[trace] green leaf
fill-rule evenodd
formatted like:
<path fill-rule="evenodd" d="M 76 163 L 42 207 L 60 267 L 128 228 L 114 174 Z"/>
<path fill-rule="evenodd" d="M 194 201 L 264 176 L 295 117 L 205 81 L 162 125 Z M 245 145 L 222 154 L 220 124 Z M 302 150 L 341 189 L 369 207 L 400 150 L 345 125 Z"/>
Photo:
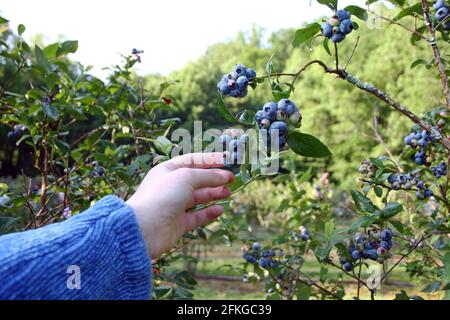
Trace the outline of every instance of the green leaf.
<path fill-rule="evenodd" d="M 19 24 L 17 28 L 19 36 L 20 35 L 21 35 L 25 32 L 26 28 L 23 24 Z"/>
<path fill-rule="evenodd" d="M 218 106 L 219 112 L 225 120 L 234 123 L 238 122 L 225 105 L 222 95 L 218 92 L 217 94 L 218 100 Z"/>
<path fill-rule="evenodd" d="M 296 295 L 298 300 L 309 300 L 309 299 L 311 295 L 312 291 L 311 287 L 303 283 L 298 283 L 295 288 L 295 295 Z"/>
<path fill-rule="evenodd" d="M 401 290 L 401 292 L 396 294 L 394 301 L 395 300 L 409 300 L 409 297 L 407 293 L 403 290 Z"/>
<path fill-rule="evenodd" d="M 427 61 L 423 59 L 418 59 L 416 60 L 411 64 L 410 69 L 413 69 L 418 66 L 422 64 L 424 65 L 428 65 L 428 61 Z"/>
<path fill-rule="evenodd" d="M 355 203 L 355 205 L 358 211 L 373 213 L 377 209 L 369 198 L 365 196 L 360 192 L 352 189 L 351 194 L 353 199 Z"/>
<path fill-rule="evenodd" d="M 43 71 L 47 71 L 50 69 L 50 65 L 45 55 L 40 47 L 36 45 L 35 48 L 35 55 L 37 64 Z"/>
<path fill-rule="evenodd" d="M 334 221 L 327 221 L 325 224 L 325 232 L 328 239 L 331 239 L 334 231 L 335 226 L 333 222 Z"/>
<path fill-rule="evenodd" d="M 324 48 L 327 53 L 331 56 L 331 52 L 329 46 L 329 40 L 328 38 L 324 38 L 323 45 Z"/>
<path fill-rule="evenodd" d="M 0 24 L 4 24 L 9 22 L 10 21 L 2 17 L 0 17 Z"/>
<path fill-rule="evenodd" d="M 348 11 L 353 15 L 364 21 L 367 21 L 368 17 L 368 14 L 366 10 L 358 6 L 354 5 L 349 5 L 344 9 Z"/>
<path fill-rule="evenodd" d="M 131 187 L 134 186 L 135 183 L 131 176 L 126 172 L 121 170 L 116 170 L 115 173 L 117 176 L 129 186 Z"/>
<path fill-rule="evenodd" d="M 363 216 L 359 218 L 353 223 L 352 224 L 350 230 L 351 232 L 355 231 L 360 228 L 363 228 L 368 227 L 375 222 L 376 219 L 373 217 L 367 216 Z"/>
<path fill-rule="evenodd" d="M 375 186 L 374 189 L 374 191 L 377 197 L 380 197 L 378 198 L 382 197 L 383 191 L 381 187 L 377 186 Z"/>
<path fill-rule="evenodd" d="M 416 14 L 418 15 L 422 15 L 423 13 L 423 11 L 422 4 L 419 2 L 415 4 L 400 11 L 397 15 L 397 16 L 392 20 L 397 21 L 407 16 L 411 16 Z"/>
<path fill-rule="evenodd" d="M 398 203 L 387 203 L 385 207 L 384 208 L 380 210 L 381 217 L 385 219 L 388 219 L 396 215 L 402 211 L 403 209 L 402 205 Z"/>
<path fill-rule="evenodd" d="M 318 3 L 321 4 L 328 6 L 331 10 L 336 10 L 337 8 L 337 4 L 338 0 L 317 0 Z"/>
<path fill-rule="evenodd" d="M 390 222 L 394 227 L 394 228 L 402 234 L 405 234 L 405 230 L 403 224 L 401 222 L 397 221 L 390 221 Z"/>
<path fill-rule="evenodd" d="M 311 157 L 315 158 L 326 157 L 331 155 L 331 153 L 327 146 L 320 141 L 320 140 L 313 136 L 308 134 L 298 132 L 295 132 L 288 134 L 287 139 L 288 144 L 291 150 L 297 154 L 307 157 Z"/>
<path fill-rule="evenodd" d="M 57 120 L 59 116 L 59 112 L 58 111 L 54 106 L 50 104 L 44 103 L 43 106 L 44 110 L 46 115 L 53 120 Z"/>
<path fill-rule="evenodd" d="M 57 56 L 58 49 L 60 48 L 60 44 L 58 43 L 54 43 L 45 47 L 43 50 L 44 53 L 47 58 L 48 59 L 49 59 L 53 58 Z"/>
<path fill-rule="evenodd" d="M 312 38 L 319 32 L 321 28 L 320 24 L 316 23 L 312 23 L 303 28 L 297 30 L 294 36 L 294 39 L 292 43 L 294 47 L 296 47 Z"/>
<path fill-rule="evenodd" d="M 66 41 L 62 43 L 61 44 L 61 45 L 59 49 L 58 48 L 57 56 L 64 55 L 70 53 L 74 53 L 77 51 L 78 47 L 78 41 Z"/>

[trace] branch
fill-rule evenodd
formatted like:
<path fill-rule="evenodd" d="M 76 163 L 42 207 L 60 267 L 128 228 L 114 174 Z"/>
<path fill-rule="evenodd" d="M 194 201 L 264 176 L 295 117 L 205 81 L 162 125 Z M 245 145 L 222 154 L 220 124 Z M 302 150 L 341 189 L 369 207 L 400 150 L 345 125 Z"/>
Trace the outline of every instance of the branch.
<path fill-rule="evenodd" d="M 440 76 L 444 91 L 444 95 L 446 100 L 447 108 L 450 108 L 450 92 L 448 83 L 448 79 L 444 68 L 439 49 L 436 42 L 436 37 L 432 22 L 430 15 L 430 11 L 429 4 L 427 0 L 422 0 L 423 13 L 426 25 L 427 25 L 431 37 L 429 43 L 432 49 L 434 57 Z"/>

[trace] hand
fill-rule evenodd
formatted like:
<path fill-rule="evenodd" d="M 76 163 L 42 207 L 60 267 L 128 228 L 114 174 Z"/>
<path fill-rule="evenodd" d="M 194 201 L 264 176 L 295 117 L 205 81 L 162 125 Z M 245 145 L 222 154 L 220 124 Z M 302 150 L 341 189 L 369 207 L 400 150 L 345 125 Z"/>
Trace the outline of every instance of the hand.
<path fill-rule="evenodd" d="M 134 210 L 150 255 L 152 259 L 169 250 L 184 233 L 208 223 L 223 214 L 223 206 L 216 205 L 194 212 L 186 212 L 190 208 L 199 204 L 203 204 L 228 197 L 231 193 L 227 185 L 232 182 L 234 177 L 230 171 L 206 168 L 218 168 L 223 167 L 223 153 L 199 153 L 180 156 L 160 164 L 150 170 L 137 190 L 126 203 Z"/>

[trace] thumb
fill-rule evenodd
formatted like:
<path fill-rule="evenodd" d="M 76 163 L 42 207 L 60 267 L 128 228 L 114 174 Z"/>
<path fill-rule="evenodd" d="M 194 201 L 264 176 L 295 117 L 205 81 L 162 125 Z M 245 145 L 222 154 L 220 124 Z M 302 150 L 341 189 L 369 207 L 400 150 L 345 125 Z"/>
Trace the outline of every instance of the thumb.
<path fill-rule="evenodd" d="M 197 211 L 189 213 L 185 213 L 183 217 L 183 223 L 185 231 L 186 232 L 190 231 L 196 228 L 206 224 L 218 218 L 222 214 L 224 210 L 223 206 L 219 205 L 215 205 L 210 207 Z"/>

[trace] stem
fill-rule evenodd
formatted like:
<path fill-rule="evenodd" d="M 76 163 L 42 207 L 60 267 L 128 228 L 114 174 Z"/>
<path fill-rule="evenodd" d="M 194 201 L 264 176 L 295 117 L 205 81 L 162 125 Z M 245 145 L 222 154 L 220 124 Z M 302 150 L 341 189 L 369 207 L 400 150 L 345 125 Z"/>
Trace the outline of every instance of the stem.
<path fill-rule="evenodd" d="M 338 51 L 338 47 L 337 43 L 334 43 L 335 51 L 335 58 L 336 66 L 336 70 L 339 70 L 339 60 Z"/>
<path fill-rule="evenodd" d="M 414 246 L 411 247 L 409 251 L 400 258 L 382 277 L 380 282 L 383 282 L 392 271 L 407 257 L 424 241 L 432 236 L 432 234 L 428 234 L 421 237 Z"/>
<path fill-rule="evenodd" d="M 428 39 L 423 35 L 419 32 L 414 29 L 410 29 L 410 28 L 402 24 L 387 17 L 380 15 L 373 11 L 369 9 L 366 11 L 372 14 L 378 18 L 382 19 L 389 22 L 390 23 L 399 26 L 407 31 L 416 35 L 422 40 L 428 41 Z"/>
<path fill-rule="evenodd" d="M 444 91 L 444 95 L 446 100 L 447 108 L 450 108 L 450 92 L 449 88 L 447 75 L 446 75 L 444 66 L 441 58 L 440 51 L 437 45 L 435 32 L 430 15 L 430 11 L 429 4 L 427 0 L 422 0 L 423 13 L 426 25 L 427 25 L 431 37 L 429 43 L 432 49 L 434 58 L 439 72 Z"/>

